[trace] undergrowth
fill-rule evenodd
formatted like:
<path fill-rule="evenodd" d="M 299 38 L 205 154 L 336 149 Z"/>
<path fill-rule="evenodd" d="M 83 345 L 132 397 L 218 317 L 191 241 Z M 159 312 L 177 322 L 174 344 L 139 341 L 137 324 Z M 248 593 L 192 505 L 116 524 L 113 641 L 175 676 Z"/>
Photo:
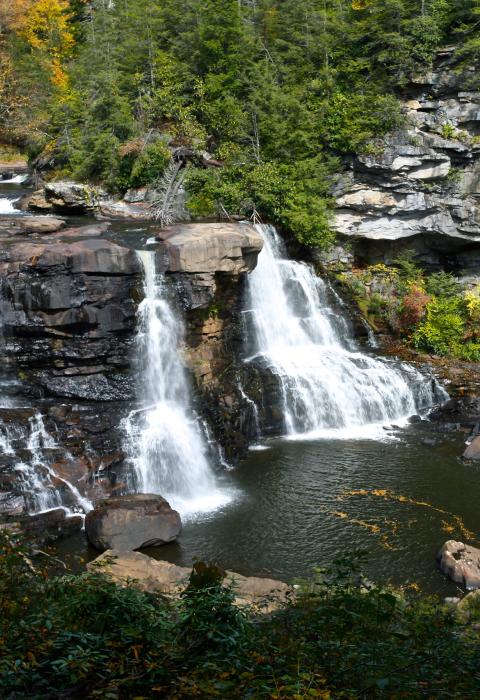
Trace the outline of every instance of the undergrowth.
<path fill-rule="evenodd" d="M 313 579 L 297 588 L 295 599 L 273 614 L 260 616 L 252 610 L 234 606 L 234 588 L 222 586 L 222 572 L 215 566 L 196 563 L 187 587 L 176 602 L 129 586 L 119 587 L 101 572 L 46 576 L 24 546 L 2 533 L 0 545 L 0 696 L 7 700 L 23 698 L 155 698 L 254 698 L 304 700 L 311 698 L 476 698 L 480 684 L 480 656 L 479 633 L 474 624 L 457 619 L 453 610 L 431 599 L 365 583 L 351 563 L 339 562 L 334 572 L 317 571 Z"/>

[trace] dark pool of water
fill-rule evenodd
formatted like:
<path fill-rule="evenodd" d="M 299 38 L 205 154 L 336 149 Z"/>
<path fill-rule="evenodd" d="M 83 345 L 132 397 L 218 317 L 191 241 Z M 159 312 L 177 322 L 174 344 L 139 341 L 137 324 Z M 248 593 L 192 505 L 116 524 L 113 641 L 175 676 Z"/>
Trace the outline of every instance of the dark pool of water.
<path fill-rule="evenodd" d="M 188 566 L 195 557 L 216 561 L 224 567 L 246 574 L 269 575 L 287 580 L 309 575 L 314 567 L 328 567 L 339 556 L 365 551 L 367 558 L 363 570 L 374 580 L 398 584 L 417 583 L 424 592 L 452 595 L 457 589 L 436 570 L 435 554 L 446 539 L 466 539 L 465 527 L 474 534 L 467 539 L 472 542 L 480 533 L 480 469 L 459 459 L 464 447 L 465 433 L 438 434 L 430 423 L 422 423 L 386 432 L 384 439 L 296 441 L 276 440 L 268 443 L 269 450 L 253 451 L 241 465 L 221 477 L 225 489 L 235 494 L 233 500 L 222 509 L 187 522 L 177 543 L 149 550 L 147 554 Z M 75 552 L 92 559 L 95 553 L 86 548 L 81 536 L 57 545 L 61 555 Z"/>

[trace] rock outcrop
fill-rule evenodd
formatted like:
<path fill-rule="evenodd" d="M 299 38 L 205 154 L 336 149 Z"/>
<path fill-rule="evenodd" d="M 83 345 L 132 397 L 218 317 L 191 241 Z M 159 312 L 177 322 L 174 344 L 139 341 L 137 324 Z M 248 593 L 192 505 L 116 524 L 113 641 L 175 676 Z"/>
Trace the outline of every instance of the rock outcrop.
<path fill-rule="evenodd" d="M 89 570 L 102 572 L 121 585 L 130 582 L 140 590 L 153 593 L 157 592 L 169 597 L 177 597 L 186 587 L 191 572 L 190 568 L 177 566 L 169 562 L 156 560 L 138 552 L 112 550 L 108 550 L 86 566 Z M 291 598 L 292 588 L 282 581 L 267 578 L 247 577 L 228 571 L 224 580 L 224 585 L 234 585 L 235 595 L 235 603 L 239 606 L 254 606 L 259 612 L 268 613 L 286 603 Z"/>
<path fill-rule="evenodd" d="M 124 373 L 130 366 L 130 355 L 135 323 L 135 289 L 139 286 L 140 268 L 136 256 L 132 251 L 113 242 L 91 236 L 103 232 L 96 227 L 87 227 L 87 232 L 80 228 L 67 230 L 60 235 L 42 236 L 41 240 L 14 242 L 3 252 L 0 261 L 0 277 L 2 281 L 2 296 L 0 301 L 5 339 L 4 358 L 28 376 L 30 384 L 53 395 L 98 400 L 119 400 L 132 395 L 133 380 Z"/>
<path fill-rule="evenodd" d="M 455 582 L 470 590 L 480 588 L 480 549 L 462 543 L 451 540 L 445 542 L 437 557 L 440 569 L 445 574 Z"/>
<path fill-rule="evenodd" d="M 101 500 L 96 504 L 95 508 L 88 513 L 85 520 L 85 529 L 88 540 L 97 549 L 101 551 L 109 549 L 134 550 L 144 547 L 158 546 L 175 540 L 179 534 L 182 526 L 179 513 L 171 508 L 168 502 L 160 496 L 152 494 L 136 494 L 128 496 L 122 496 Z"/>
<path fill-rule="evenodd" d="M 480 92 L 469 91 L 465 86 L 471 78 L 471 72 L 456 66 L 453 50 L 440 53 L 433 71 L 428 75 L 418 77 L 406 90 L 408 97 L 404 103 L 408 124 L 406 128 L 371 145 L 368 154 L 360 154 L 350 160 L 349 169 L 337 190 L 335 228 L 339 235 L 339 241 L 350 241 L 357 258 L 370 262 L 391 262 L 405 247 L 413 250 L 419 260 L 433 268 L 448 264 L 476 272 L 480 263 L 480 216 L 478 206 L 480 195 Z"/>

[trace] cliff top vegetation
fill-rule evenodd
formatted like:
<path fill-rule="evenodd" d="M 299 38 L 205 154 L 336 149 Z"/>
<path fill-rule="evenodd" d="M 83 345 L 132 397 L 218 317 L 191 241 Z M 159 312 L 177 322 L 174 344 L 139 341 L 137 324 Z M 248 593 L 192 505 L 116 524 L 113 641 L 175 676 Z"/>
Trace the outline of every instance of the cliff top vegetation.
<path fill-rule="evenodd" d="M 175 149 L 181 148 L 188 161 L 186 183 L 191 211 L 198 215 L 250 213 L 255 211 L 293 231 L 301 242 L 319 245 L 329 242 L 329 194 L 343 155 L 367 148 L 369 140 L 401 125 L 403 118 L 396 96 L 415 73 L 429 68 L 439 46 L 455 42 L 460 62 L 480 56 L 480 1 L 474 0 L 190 0 L 180 3 L 173 0 L 7 0 L 0 11 L 0 140 L 22 146 L 41 167 L 58 175 L 100 182 L 116 190 L 158 183 L 173 176 L 168 167 Z"/>

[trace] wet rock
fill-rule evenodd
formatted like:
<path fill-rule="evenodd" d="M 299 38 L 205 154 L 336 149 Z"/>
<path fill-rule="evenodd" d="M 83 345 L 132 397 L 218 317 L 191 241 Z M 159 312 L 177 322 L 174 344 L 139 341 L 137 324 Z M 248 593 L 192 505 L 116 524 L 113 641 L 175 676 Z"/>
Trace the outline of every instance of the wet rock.
<path fill-rule="evenodd" d="M 480 588 L 480 549 L 455 541 L 446 541 L 437 556 L 440 570 L 455 582 L 470 590 Z"/>
<path fill-rule="evenodd" d="M 463 458 L 469 460 L 473 460 L 477 461 L 480 460 L 480 436 L 476 436 L 473 440 L 468 446 L 463 454 Z"/>
<path fill-rule="evenodd" d="M 156 560 L 138 552 L 122 551 L 112 549 L 105 552 L 86 566 L 90 570 L 97 570 L 111 576 L 118 584 L 124 584 L 129 580 L 133 580 L 133 585 L 141 591 L 158 592 L 169 597 L 177 597 L 185 588 L 188 583 L 191 569 L 184 567 L 177 566 L 169 562 Z M 235 604 L 239 606 L 252 605 L 260 612 L 268 613 L 286 603 L 292 594 L 292 589 L 284 582 L 268 578 L 246 577 L 236 573 L 227 571 L 224 581 L 224 585 L 229 585 L 233 582 L 235 589 Z"/>
<path fill-rule="evenodd" d="M 26 537 L 34 540 L 38 543 L 51 543 L 62 537 L 69 536 L 74 532 L 80 530 L 83 524 L 83 519 L 81 515 L 71 515 L 66 512 L 64 508 L 57 508 L 29 516 L 19 521 L 19 526 Z"/>
<path fill-rule="evenodd" d="M 151 494 L 135 494 L 137 495 L 115 497 L 103 500 L 97 503 L 94 509 L 87 514 L 85 522 L 86 535 L 93 546 L 101 551 L 112 548 L 125 549 L 136 549 L 149 546 L 157 546 L 175 540 L 181 530 L 181 519 L 177 511 L 173 510 L 165 499 L 160 496 Z"/>

